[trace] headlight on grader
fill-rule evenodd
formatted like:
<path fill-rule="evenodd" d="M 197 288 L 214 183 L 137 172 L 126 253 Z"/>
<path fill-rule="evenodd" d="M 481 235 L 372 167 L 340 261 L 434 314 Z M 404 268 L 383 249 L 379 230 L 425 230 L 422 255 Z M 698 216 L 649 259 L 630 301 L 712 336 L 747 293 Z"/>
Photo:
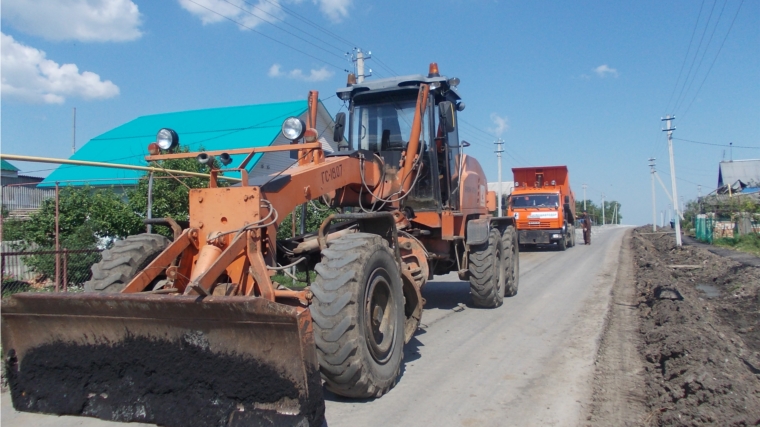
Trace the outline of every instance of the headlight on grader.
<path fill-rule="evenodd" d="M 282 127 L 282 134 L 288 139 L 292 141 L 299 139 L 303 136 L 306 127 L 304 123 L 299 118 L 295 117 L 289 117 L 283 122 Z"/>
<path fill-rule="evenodd" d="M 174 130 L 167 128 L 162 128 L 157 134 L 156 139 L 156 143 L 161 150 L 169 150 L 176 147 L 179 143 L 179 139 L 178 135 Z"/>

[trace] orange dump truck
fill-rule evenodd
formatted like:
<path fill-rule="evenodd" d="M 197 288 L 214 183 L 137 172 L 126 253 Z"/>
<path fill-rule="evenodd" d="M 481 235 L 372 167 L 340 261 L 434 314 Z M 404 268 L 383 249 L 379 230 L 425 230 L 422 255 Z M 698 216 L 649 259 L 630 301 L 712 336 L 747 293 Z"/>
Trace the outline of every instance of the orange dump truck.
<path fill-rule="evenodd" d="M 566 166 L 543 166 L 539 167 L 531 167 L 513 168 L 514 182 L 514 187 L 508 207 L 508 216 L 514 217 L 518 234 L 519 245 L 557 244 L 559 250 L 564 250 L 568 247 L 575 246 L 575 230 L 574 225 L 576 217 L 574 192 L 570 188 L 568 170 Z"/>

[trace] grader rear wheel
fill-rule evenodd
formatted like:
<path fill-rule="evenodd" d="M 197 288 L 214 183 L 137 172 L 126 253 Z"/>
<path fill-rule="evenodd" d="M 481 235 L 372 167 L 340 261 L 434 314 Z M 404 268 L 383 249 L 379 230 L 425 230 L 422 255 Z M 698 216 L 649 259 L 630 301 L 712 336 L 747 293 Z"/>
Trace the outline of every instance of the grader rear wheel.
<path fill-rule="evenodd" d="M 170 244 L 169 240 L 163 236 L 156 234 L 140 234 L 138 235 L 130 236 L 123 240 L 116 241 L 112 247 L 104 252 L 101 261 L 92 266 L 92 278 L 84 284 L 85 291 L 94 292 L 120 293 L 130 281 Z"/>
<path fill-rule="evenodd" d="M 311 288 L 314 298 L 310 308 L 314 329 L 314 334 L 321 374 L 328 389 L 341 396 L 361 398 L 378 397 L 394 387 L 399 372 L 403 351 L 404 329 L 404 301 L 401 278 L 392 252 L 384 239 L 374 234 L 354 233 L 334 240 L 322 253 L 322 262 L 315 267 L 317 277 Z"/>
<path fill-rule="evenodd" d="M 508 226 L 504 231 L 502 235 L 502 268 L 505 272 L 504 297 L 511 297 L 517 294 L 519 281 L 519 248 L 516 230 L 514 226 Z"/>
<path fill-rule="evenodd" d="M 493 308 L 501 306 L 503 302 L 504 292 L 505 271 L 501 268 L 502 262 L 502 236 L 498 229 L 493 228 L 490 232 L 488 241 L 474 247 L 469 257 L 470 287 L 473 304 L 478 307 Z"/>

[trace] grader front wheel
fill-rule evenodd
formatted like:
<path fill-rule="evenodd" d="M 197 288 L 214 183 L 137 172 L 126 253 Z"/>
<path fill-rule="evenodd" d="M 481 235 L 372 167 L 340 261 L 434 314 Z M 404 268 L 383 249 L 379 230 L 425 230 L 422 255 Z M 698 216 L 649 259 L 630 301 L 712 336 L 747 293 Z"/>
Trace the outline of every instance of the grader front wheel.
<path fill-rule="evenodd" d="M 321 374 L 328 389 L 341 396 L 361 398 L 378 397 L 394 387 L 399 372 L 403 351 L 404 329 L 404 301 L 401 278 L 393 255 L 386 241 L 379 236 L 366 233 L 354 233 L 334 240 L 322 253 L 322 262 L 316 266 L 317 277 L 311 288 L 314 298 L 310 307 Z"/>

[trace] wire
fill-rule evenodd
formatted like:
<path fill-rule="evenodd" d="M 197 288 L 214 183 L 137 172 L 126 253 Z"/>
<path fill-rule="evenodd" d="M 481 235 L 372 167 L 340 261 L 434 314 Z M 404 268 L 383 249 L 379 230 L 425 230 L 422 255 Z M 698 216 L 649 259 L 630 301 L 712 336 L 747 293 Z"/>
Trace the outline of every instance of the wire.
<path fill-rule="evenodd" d="M 221 0 L 240 10 L 241 11 L 259 19 L 292 36 L 325 52 L 338 58 L 343 60 L 343 56 L 334 53 L 308 40 L 285 29 L 280 27 L 273 23 L 260 17 L 252 12 L 227 0 Z M 277 19 L 284 23 L 282 20 L 260 8 L 248 2 L 244 2 L 254 8 L 259 10 L 263 13 L 275 19 Z M 338 50 L 342 50 L 339 47 Z"/>
<path fill-rule="evenodd" d="M 698 72 L 710 46 L 711 42 L 719 24 L 724 11 L 728 0 L 725 0 L 720 12 L 707 43 L 704 51 L 703 52 L 696 69 L 694 75 L 685 92 L 685 94 L 688 94 L 693 84 L 696 79 Z M 676 106 L 676 111 L 681 105 L 683 104 Z M 686 95 L 683 100 L 685 101 Z"/>
<path fill-rule="evenodd" d="M 704 145 L 731 148 L 757 149 L 760 149 L 760 147 L 747 146 L 733 145 L 722 144 L 703 142 L 673 137 L 672 139 L 687 142 Z"/>
<path fill-rule="evenodd" d="M 311 58 L 325 64 L 340 70 L 343 72 L 344 68 L 331 63 L 306 52 L 265 34 L 232 18 L 228 17 L 193 0 L 186 0 L 192 3 L 240 26 L 258 34 L 272 41 Z"/>
<path fill-rule="evenodd" d="M 681 75 L 690 52 L 694 37 L 701 15 L 705 0 L 702 0 L 697 19 L 695 23 L 689 43 L 686 54 L 685 56 L 675 84 L 672 92 L 666 104 L 666 109 L 664 114 L 668 114 L 667 113 L 669 109 L 670 103 L 676 90 L 677 90 Z"/>
<path fill-rule="evenodd" d="M 696 99 L 712 69 L 724 45 L 726 40 L 732 29 L 739 12 L 743 4 L 744 0 L 742 0 L 738 8 L 730 26 L 722 42 L 720 47 L 707 72 L 692 100 L 689 104 L 686 110 L 682 116 L 685 116 L 688 112 Z"/>
<path fill-rule="evenodd" d="M 679 106 L 681 98 L 684 93 L 685 88 L 690 76 L 695 62 L 698 55 L 711 18 L 714 8 L 717 3 L 717 0 L 714 0 L 713 4 L 704 29 L 690 66 L 689 70 L 684 81 L 678 96 L 674 107 Z"/>
<path fill-rule="evenodd" d="M 357 45 L 324 28 L 286 7 L 277 2 L 270 0 L 263 0 L 277 7 L 300 20 L 328 35 L 339 41 L 340 41 L 350 46 L 355 46 Z"/>

